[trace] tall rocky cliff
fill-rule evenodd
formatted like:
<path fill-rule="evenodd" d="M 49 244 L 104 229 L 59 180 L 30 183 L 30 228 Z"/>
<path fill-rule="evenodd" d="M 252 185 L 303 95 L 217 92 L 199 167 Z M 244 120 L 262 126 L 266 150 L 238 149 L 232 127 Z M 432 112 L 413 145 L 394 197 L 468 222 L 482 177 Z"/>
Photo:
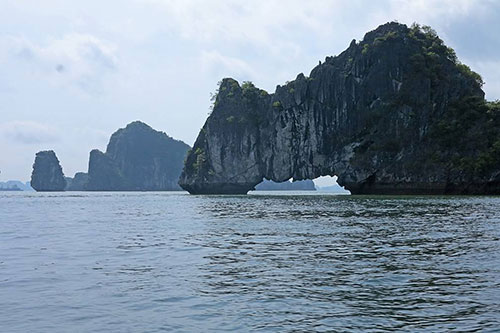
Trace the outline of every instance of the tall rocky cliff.
<path fill-rule="evenodd" d="M 296 79 L 276 88 L 273 94 L 257 88 L 250 82 L 239 83 L 229 78 L 222 80 L 212 111 L 187 158 L 179 184 L 191 193 L 245 193 L 261 182 L 263 178 L 279 182 L 292 178 L 297 180 L 314 178 L 325 175 L 337 175 L 339 184 L 355 194 L 365 193 L 384 194 L 474 194 L 481 193 L 500 194 L 500 104 L 485 102 L 480 76 L 458 61 L 454 51 L 446 46 L 431 28 L 415 25 L 411 27 L 394 22 L 385 24 L 370 32 L 359 43 L 353 40 L 347 50 L 334 57 L 329 57 L 312 70 L 308 78 L 300 73 Z"/>
<path fill-rule="evenodd" d="M 129 124 L 124 128 L 119 130 L 112 135 L 105 153 L 98 150 L 92 150 L 90 154 L 88 173 L 88 181 L 85 188 L 92 191 L 151 191 L 180 190 L 178 183 L 179 176 L 182 170 L 183 162 L 189 146 L 181 141 L 175 140 L 164 133 L 156 131 L 144 123 L 137 121 Z"/>
<path fill-rule="evenodd" d="M 31 186 L 37 191 L 65 191 L 66 183 L 62 169 L 54 151 L 49 150 L 47 151 L 41 151 L 36 154 L 33 170 L 31 177 Z"/>

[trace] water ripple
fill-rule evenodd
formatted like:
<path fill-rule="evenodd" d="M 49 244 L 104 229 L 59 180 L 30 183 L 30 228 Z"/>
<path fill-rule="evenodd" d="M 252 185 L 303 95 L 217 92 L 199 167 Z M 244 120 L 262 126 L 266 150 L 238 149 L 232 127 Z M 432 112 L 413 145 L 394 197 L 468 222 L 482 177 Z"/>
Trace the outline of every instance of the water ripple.
<path fill-rule="evenodd" d="M 7 332 L 67 332 L 77 327 L 82 331 L 121 332 L 125 331 L 156 332 L 231 331 L 294 332 L 327 331 L 360 332 L 495 331 L 500 325 L 500 197 L 397 197 L 263 194 L 244 196 L 191 196 L 181 193 L 10 193 L 0 195 L 0 329 Z"/>

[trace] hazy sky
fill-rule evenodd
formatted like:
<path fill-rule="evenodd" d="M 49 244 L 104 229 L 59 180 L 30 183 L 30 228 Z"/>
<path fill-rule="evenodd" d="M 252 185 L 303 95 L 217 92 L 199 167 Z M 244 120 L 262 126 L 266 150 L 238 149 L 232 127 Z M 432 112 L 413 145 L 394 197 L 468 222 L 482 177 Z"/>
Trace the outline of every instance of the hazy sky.
<path fill-rule="evenodd" d="M 494 0 L 354 0 L 344 1 L 284 0 L 280 1 L 182 0 L 71 0 L 0 0 L 0 171 L 0 181 L 11 179 L 29 180 L 35 153 L 41 149 L 55 149 L 66 175 L 71 176 L 77 171 L 86 171 L 89 151 L 94 148 L 104 149 L 112 132 L 134 120 L 142 120 L 154 128 L 192 145 L 209 112 L 210 96 L 221 78 L 226 77 L 252 81 L 258 86 L 272 92 L 277 84 L 293 79 L 302 71 L 306 74 L 326 56 L 338 54 L 346 48 L 352 39 L 361 39 L 365 33 L 388 21 L 397 20 L 408 25 L 415 21 L 433 26 L 447 44 L 455 48 L 460 59 L 484 76 L 487 99 L 500 99 L 500 1 Z"/>

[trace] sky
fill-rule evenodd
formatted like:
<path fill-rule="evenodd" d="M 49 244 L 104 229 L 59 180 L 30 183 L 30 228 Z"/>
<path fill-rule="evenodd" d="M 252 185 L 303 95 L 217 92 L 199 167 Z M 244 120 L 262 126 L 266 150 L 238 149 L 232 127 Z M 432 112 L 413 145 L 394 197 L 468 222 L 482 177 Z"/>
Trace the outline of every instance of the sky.
<path fill-rule="evenodd" d="M 500 99 L 500 1 L 494 0 L 328 0 L 255 0 L 249 1 L 227 0 L 71 0 L 0 0 L 0 181 L 12 179 L 29 180 L 35 152 L 48 149 L 55 150 L 66 176 L 73 176 L 76 171 L 87 171 L 89 151 L 95 148 L 104 150 L 111 134 L 131 121 L 141 120 L 158 130 L 192 145 L 209 112 L 211 92 L 215 91 L 218 81 L 225 77 L 252 81 L 259 87 L 273 93 L 276 86 L 294 78 L 301 72 L 308 75 L 313 67 L 327 56 L 336 55 L 346 49 L 352 39 L 361 40 L 365 33 L 386 22 L 395 20 L 408 25 L 415 22 L 432 26 L 446 43 L 455 49 L 460 60 L 482 75 L 487 99 Z"/>

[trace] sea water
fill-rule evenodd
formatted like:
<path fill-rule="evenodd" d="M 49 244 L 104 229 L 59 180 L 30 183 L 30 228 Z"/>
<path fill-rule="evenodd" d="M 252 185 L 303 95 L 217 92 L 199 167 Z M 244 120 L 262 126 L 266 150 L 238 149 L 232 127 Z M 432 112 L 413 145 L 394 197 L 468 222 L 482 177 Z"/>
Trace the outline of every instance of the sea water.
<path fill-rule="evenodd" d="M 500 197 L 372 196 L 353 196 L 313 193 L 255 192 L 245 196 L 193 196 L 180 192 L 136 193 L 52 193 L 2 192 L 0 196 L 0 332 L 239 332 L 362 331 L 433 332 L 445 330 L 495 332 L 500 331 Z"/>

